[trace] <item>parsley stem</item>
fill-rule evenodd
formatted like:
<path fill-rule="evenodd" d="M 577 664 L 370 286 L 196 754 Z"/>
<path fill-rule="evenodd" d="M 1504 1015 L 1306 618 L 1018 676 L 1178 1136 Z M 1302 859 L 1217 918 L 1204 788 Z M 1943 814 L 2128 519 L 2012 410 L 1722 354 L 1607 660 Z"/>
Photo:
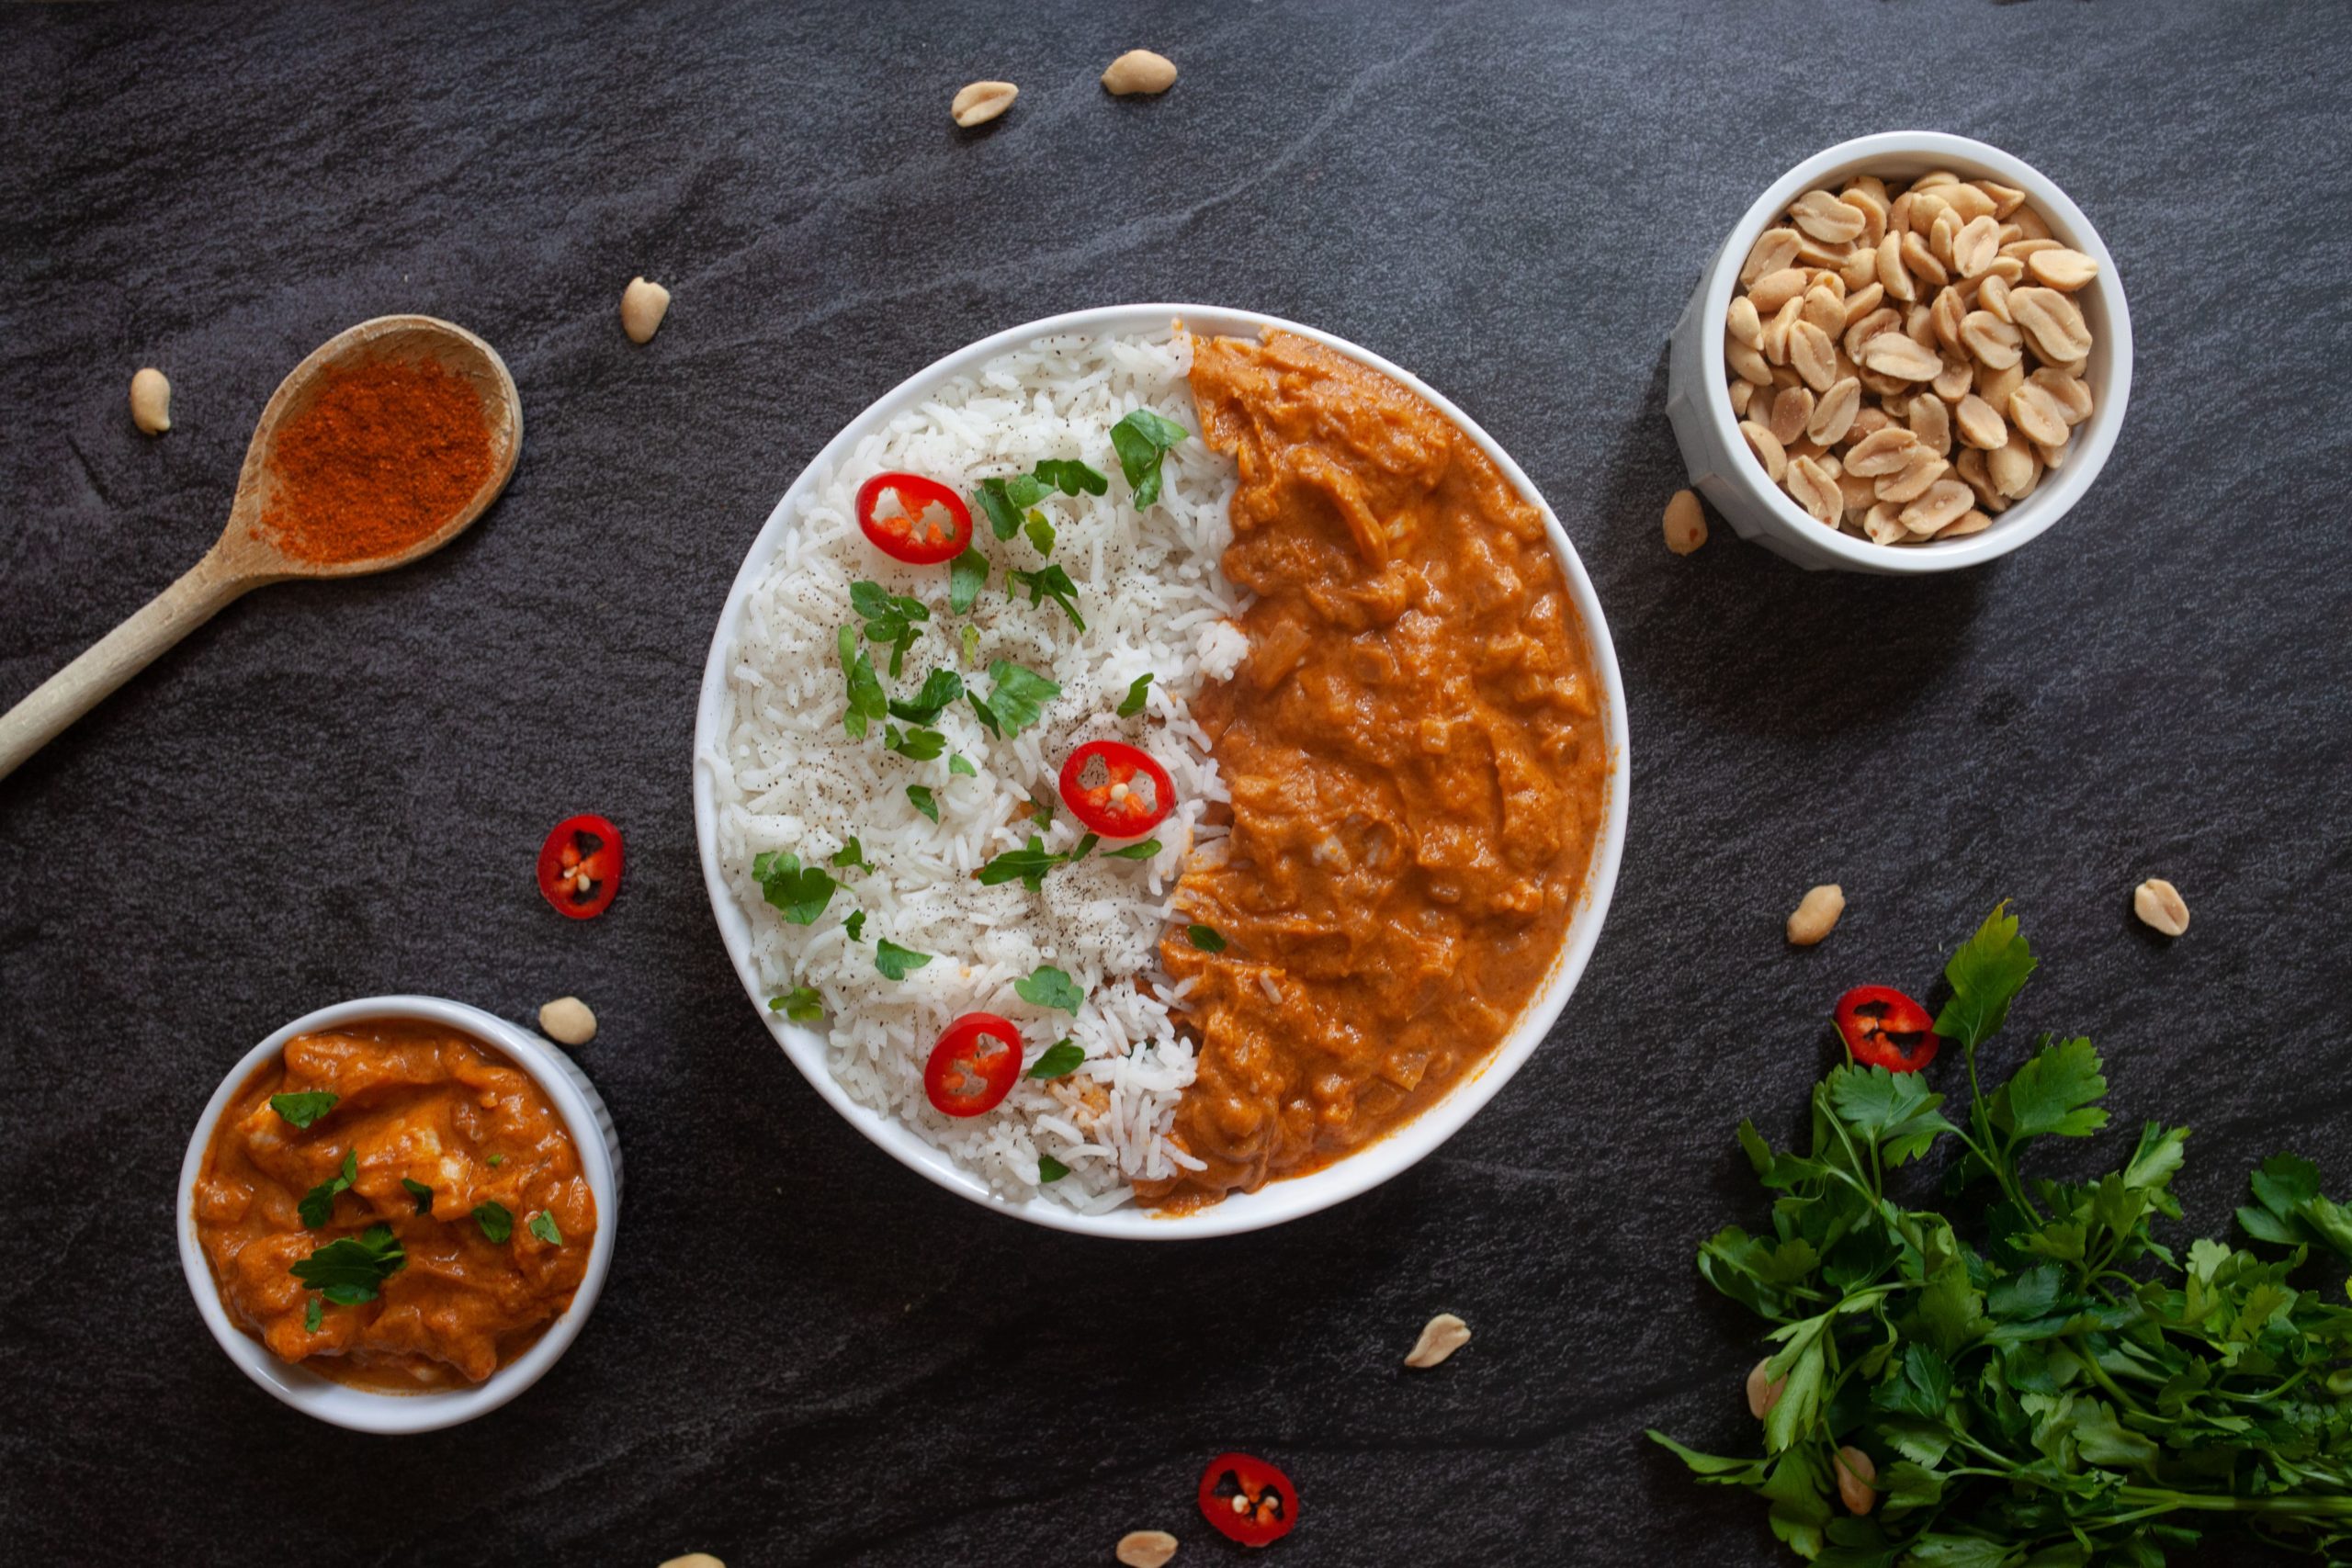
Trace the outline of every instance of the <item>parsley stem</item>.
<path fill-rule="evenodd" d="M 2085 1332 L 2078 1330 L 2064 1337 L 2065 1341 L 2076 1351 L 2092 1381 L 2134 1416 L 2145 1416 L 2148 1413 L 2116 1383 L 2113 1379 L 2099 1363 L 2095 1353 L 2087 1344 Z"/>

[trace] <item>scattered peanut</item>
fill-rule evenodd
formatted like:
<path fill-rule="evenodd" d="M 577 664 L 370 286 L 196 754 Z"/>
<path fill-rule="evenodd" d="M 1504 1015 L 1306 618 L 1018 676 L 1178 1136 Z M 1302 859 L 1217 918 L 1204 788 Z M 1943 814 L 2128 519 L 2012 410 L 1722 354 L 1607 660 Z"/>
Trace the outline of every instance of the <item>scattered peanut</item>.
<path fill-rule="evenodd" d="M 1122 1537 L 1115 1550 L 1116 1560 L 1126 1568 L 1162 1568 L 1176 1553 L 1180 1542 L 1170 1533 L 1159 1530 L 1137 1530 Z"/>
<path fill-rule="evenodd" d="M 662 322 L 671 300 L 671 294 L 664 287 L 640 276 L 634 276 L 625 290 L 620 306 L 620 318 L 625 333 L 633 343 L 642 344 L 650 341 Z"/>
<path fill-rule="evenodd" d="M 161 371 L 151 367 L 139 369 L 132 378 L 130 392 L 130 406 L 134 423 L 141 432 L 151 435 L 164 433 L 171 428 L 169 407 L 171 390 L 169 381 Z"/>
<path fill-rule="evenodd" d="M 2169 881 L 2152 877 L 2137 886 L 2133 894 L 2133 911 L 2142 922 L 2167 937 L 2177 937 L 2184 934 L 2189 924 L 2189 911 L 2178 892 Z"/>
<path fill-rule="evenodd" d="M 1809 890 L 1786 922 L 1787 940 L 1793 945 L 1809 947 L 1824 940 L 1835 927 L 1842 915 L 1846 901 L 1840 885 L 1819 885 Z"/>
<path fill-rule="evenodd" d="M 1424 1370 L 1440 1365 L 1470 1340 L 1471 1333 L 1462 1319 L 1453 1314 L 1441 1314 L 1430 1319 L 1403 1363 L 1409 1368 Z"/>
<path fill-rule="evenodd" d="M 1905 186 L 1866 175 L 1804 192 L 1750 249 L 1726 315 L 1724 350 L 1736 419 L 1769 479 L 1816 521 L 1883 545 L 1913 545 L 1980 532 L 2066 460 L 2073 428 L 2090 417 L 2095 399 L 2085 375 L 2094 338 L 2078 298 L 2098 275 L 2096 260 L 2060 243 L 2015 188 L 1934 170 Z"/>
<path fill-rule="evenodd" d="M 1011 107 L 1019 92 L 1017 85 L 1001 81 L 978 81 L 968 85 L 956 94 L 951 105 L 952 117 L 958 127 L 969 129 L 994 119 Z"/>
<path fill-rule="evenodd" d="M 1877 1495 L 1871 1483 L 1875 1478 L 1875 1465 L 1867 1453 L 1852 1445 L 1839 1448 L 1836 1461 L 1836 1478 L 1840 1499 L 1849 1511 L 1857 1516 L 1868 1515 L 1874 1507 Z"/>
<path fill-rule="evenodd" d="M 1133 50 L 1117 57 L 1102 73 L 1101 81 L 1105 89 L 1116 96 L 1154 95 L 1166 91 L 1177 79 L 1178 72 L 1174 63 L 1163 56 L 1147 50 Z"/>
<path fill-rule="evenodd" d="M 542 1032 L 560 1044 L 572 1047 L 583 1045 L 593 1040 L 597 1031 L 597 1021 L 592 1010 L 577 998 L 567 996 L 548 1002 L 539 1010 L 538 1018 Z"/>
<path fill-rule="evenodd" d="M 1746 1381 L 1746 1393 L 1747 1404 L 1752 1415 L 1759 1420 L 1765 1417 L 1779 1400 L 1786 1387 L 1786 1376 L 1777 1380 L 1768 1379 L 1767 1371 L 1770 1357 L 1756 1362 Z"/>
<path fill-rule="evenodd" d="M 1663 523 L 1665 540 L 1669 550 L 1679 556 L 1687 556 L 1707 543 L 1708 530 L 1702 508 L 1693 491 L 1682 490 L 1676 492 L 1665 508 Z"/>
<path fill-rule="evenodd" d="M 726 1568 L 717 1557 L 702 1552 L 693 1552 L 664 1562 L 659 1568 Z"/>

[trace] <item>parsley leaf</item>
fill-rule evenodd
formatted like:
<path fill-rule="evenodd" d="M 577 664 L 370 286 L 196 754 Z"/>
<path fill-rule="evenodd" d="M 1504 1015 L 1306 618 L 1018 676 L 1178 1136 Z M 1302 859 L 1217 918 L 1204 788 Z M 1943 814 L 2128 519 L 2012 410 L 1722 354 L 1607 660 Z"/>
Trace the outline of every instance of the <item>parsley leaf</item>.
<path fill-rule="evenodd" d="M 1002 732 L 1001 722 L 992 708 L 975 692 L 967 690 L 967 699 L 982 726 L 993 736 L 1001 738 Z"/>
<path fill-rule="evenodd" d="M 2087 1038 L 2077 1038 L 2044 1048 L 2022 1065 L 1995 1098 L 1990 1115 L 1994 1124 L 2015 1138 L 2043 1134 L 2080 1137 L 2095 1133 L 2106 1124 L 2109 1113 L 2091 1104 L 2108 1091 L 2099 1057 Z"/>
<path fill-rule="evenodd" d="M 492 1154 L 487 1156 L 486 1163 L 489 1167 L 494 1168 L 503 1165 L 505 1156 L 502 1154 Z"/>
<path fill-rule="evenodd" d="M 1100 843 L 1100 835 L 1090 831 L 1082 836 L 1067 854 L 1066 858 L 1069 863 L 1075 863 L 1085 859 Z"/>
<path fill-rule="evenodd" d="M 978 627 L 967 624 L 960 631 L 960 659 L 962 663 L 970 664 L 977 657 L 980 637 Z"/>
<path fill-rule="evenodd" d="M 1160 853 L 1164 846 L 1155 838 L 1125 846 L 1117 850 L 1104 852 L 1107 858 L 1138 861 L 1148 860 Z"/>
<path fill-rule="evenodd" d="M 843 923 L 845 931 L 851 941 L 855 942 L 863 941 L 863 931 L 866 918 L 866 913 L 863 909 L 854 911 L 847 917 Z"/>
<path fill-rule="evenodd" d="M 862 739 L 867 734 L 870 722 L 885 717 L 888 704 L 868 653 L 858 646 L 854 629 L 844 626 L 837 631 L 837 648 L 847 682 L 847 704 L 843 720 L 846 732 L 853 739 Z"/>
<path fill-rule="evenodd" d="M 288 1271 L 309 1288 L 318 1290 L 326 1300 L 339 1305 L 354 1305 L 376 1299 L 384 1281 L 407 1265 L 404 1248 L 388 1225 L 379 1224 L 370 1227 L 360 1236 L 336 1239 L 291 1265 Z"/>
<path fill-rule="evenodd" d="M 283 1119 L 299 1129 L 306 1130 L 330 1111 L 340 1100 L 337 1094 L 326 1091 L 307 1091 L 272 1095 L 269 1101 L 272 1109 Z"/>
<path fill-rule="evenodd" d="M 951 775 L 977 777 L 977 770 L 973 764 L 960 753 L 950 754 L 948 761 L 948 770 Z"/>
<path fill-rule="evenodd" d="M 935 669 L 930 671 L 914 699 L 892 700 L 888 705 L 890 716 L 912 725 L 931 725 L 951 705 L 964 694 L 963 680 L 952 670 Z"/>
<path fill-rule="evenodd" d="M 1027 513 L 1023 525 L 1023 532 L 1030 544 L 1042 556 L 1050 556 L 1058 536 L 1050 523 L 1041 512 L 1032 511 Z"/>
<path fill-rule="evenodd" d="M 910 973 L 926 966 L 933 961 L 933 956 L 903 948 L 885 938 L 877 941 L 875 958 L 876 969 L 887 978 L 896 981 L 903 980 Z"/>
<path fill-rule="evenodd" d="M 1051 564 L 1036 571 L 1012 570 L 1008 574 L 1012 580 L 1029 590 L 1029 602 L 1034 607 L 1049 596 L 1058 604 L 1079 632 L 1086 630 L 1086 623 L 1077 607 L 1075 584 L 1059 564 Z"/>
<path fill-rule="evenodd" d="M 1159 500 L 1162 484 L 1161 460 L 1166 451 L 1189 438 L 1184 428 L 1146 409 L 1136 409 L 1114 425 L 1110 434 L 1123 472 L 1134 491 L 1134 503 L 1139 511 L 1148 507 Z"/>
<path fill-rule="evenodd" d="M 526 1227 L 533 1235 L 549 1246 L 560 1247 L 563 1244 L 563 1238 L 559 1227 L 550 1212 L 540 1209 L 529 1221 Z"/>
<path fill-rule="evenodd" d="M 919 728 L 901 732 L 894 725 L 886 727 L 885 748 L 915 761 L 933 760 L 942 755 L 945 748 L 945 737 L 939 730 Z"/>
<path fill-rule="evenodd" d="M 470 1216 L 478 1224 L 484 1237 L 495 1245 L 503 1245 L 510 1239 L 514 1224 L 512 1213 L 503 1205 L 493 1201 L 485 1201 L 472 1209 Z"/>
<path fill-rule="evenodd" d="M 976 544 L 967 544 L 964 551 L 953 559 L 950 568 L 950 606 L 952 613 L 959 615 L 968 614 L 985 587 L 991 569 L 988 558 L 978 551 Z M 967 639 L 976 637 L 976 629 L 967 626 L 963 631 Z"/>
<path fill-rule="evenodd" d="M 997 660 L 988 669 L 991 686 L 988 705 L 982 709 L 983 721 L 994 731 L 996 721 L 1001 720 L 1008 738 L 1038 722 L 1046 705 L 1062 693 L 1059 683 L 1010 660 Z M 974 698 L 975 708 L 982 705 Z"/>
<path fill-rule="evenodd" d="M 865 857 L 859 837 L 850 836 L 830 859 L 830 863 L 837 867 L 856 869 L 870 874 L 876 869 Z"/>
<path fill-rule="evenodd" d="M 1023 514 L 1050 493 L 1046 486 L 1035 477 L 1026 474 L 982 479 L 976 495 L 997 539 L 1010 539 L 1021 527 Z"/>
<path fill-rule="evenodd" d="M 1954 954 L 1944 971 L 1953 992 L 1935 1020 L 1934 1033 L 1971 1050 L 2002 1028 L 2009 1005 L 2036 967 L 2036 961 L 2018 932 L 2018 919 L 2007 913 L 2007 903 L 1995 908 L 1973 937 Z"/>
<path fill-rule="evenodd" d="M 401 1185 L 411 1195 L 414 1204 L 415 1213 L 421 1215 L 431 1213 L 433 1202 L 433 1190 L 430 1186 L 410 1178 L 402 1177 Z"/>
<path fill-rule="evenodd" d="M 818 867 L 803 867 L 793 852 L 773 851 L 760 853 L 753 859 L 752 876 L 761 886 L 765 901 L 779 910 L 786 922 L 804 926 L 811 924 L 823 911 L 839 885 L 830 874 Z"/>
<path fill-rule="evenodd" d="M 992 886 L 1016 880 L 1022 881 L 1033 893 L 1041 890 L 1044 875 L 1054 867 L 1064 863 L 1066 856 L 1044 851 L 1042 837 L 1032 835 L 1024 848 L 1001 853 L 987 862 L 978 874 L 982 886 Z"/>
<path fill-rule="evenodd" d="M 1040 1154 L 1039 1158 L 1039 1180 L 1040 1185 L 1058 1180 L 1069 1174 L 1069 1168 L 1050 1154 Z"/>
<path fill-rule="evenodd" d="M 1228 945 L 1227 939 L 1214 928 L 1204 924 L 1194 923 L 1188 927 L 1188 937 L 1193 948 L 1213 953 L 1225 952 Z"/>
<path fill-rule="evenodd" d="M 306 1332 L 315 1333 L 320 1330 L 322 1320 L 322 1299 L 314 1293 L 309 1299 L 306 1305 L 303 1322 Z"/>
<path fill-rule="evenodd" d="M 1085 1057 L 1083 1049 L 1066 1037 L 1050 1045 L 1023 1074 L 1024 1077 L 1035 1079 L 1050 1079 L 1069 1075 L 1083 1063 Z"/>
<path fill-rule="evenodd" d="M 824 1007 L 820 994 L 812 986 L 797 986 L 786 993 L 771 998 L 768 1004 L 770 1010 L 782 1012 L 790 1021 L 803 1022 L 813 1021 L 824 1017 Z"/>
<path fill-rule="evenodd" d="M 1109 481 L 1107 476 L 1079 460 L 1045 459 L 1037 463 L 1035 468 L 1035 477 L 1045 484 L 1059 490 L 1064 495 L 1076 496 L 1082 493 L 1101 496 L 1107 492 Z"/>
<path fill-rule="evenodd" d="M 1066 972 L 1057 967 L 1047 965 L 1039 967 L 1027 977 L 1014 983 L 1014 990 L 1024 1000 L 1042 1008 L 1075 1013 L 1083 1001 L 1084 993 Z"/>
<path fill-rule="evenodd" d="M 316 1229 L 325 1226 L 331 1220 L 334 1197 L 350 1189 L 356 1178 L 356 1147 L 347 1151 L 339 1175 L 311 1188 L 298 1203 L 298 1212 L 306 1228 Z"/>
<path fill-rule="evenodd" d="M 915 808 L 935 823 L 941 819 L 933 791 L 923 784 L 908 785 L 905 794 Z"/>
<path fill-rule="evenodd" d="M 1142 713 L 1146 705 L 1148 690 L 1154 680 L 1153 673 L 1147 672 L 1135 680 L 1115 710 L 1118 716 L 1131 717 Z"/>

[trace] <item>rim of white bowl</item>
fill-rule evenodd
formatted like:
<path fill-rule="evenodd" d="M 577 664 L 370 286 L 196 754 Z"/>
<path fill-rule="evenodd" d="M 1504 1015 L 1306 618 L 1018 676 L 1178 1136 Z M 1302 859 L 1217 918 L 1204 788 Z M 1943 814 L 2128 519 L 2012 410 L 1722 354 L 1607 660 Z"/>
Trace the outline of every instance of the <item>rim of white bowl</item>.
<path fill-rule="evenodd" d="M 225 1353 L 247 1376 L 278 1400 L 308 1416 L 348 1429 L 382 1435 L 403 1435 L 442 1429 L 484 1416 L 511 1401 L 537 1381 L 570 1348 L 596 1303 L 611 1265 L 618 1225 L 618 1182 L 608 1120 L 571 1079 L 578 1070 L 527 1032 L 481 1009 L 437 998 L 406 995 L 361 998 L 315 1010 L 281 1027 L 243 1055 L 210 1098 L 190 1139 L 178 1182 L 177 1225 L 182 1269 L 203 1321 Z M 585 1274 L 568 1309 L 520 1356 L 473 1388 L 389 1394 L 343 1384 L 282 1359 L 230 1319 L 197 1234 L 193 1199 L 204 1156 L 227 1106 L 254 1073 L 298 1034 L 379 1020 L 430 1021 L 474 1036 L 528 1075 L 549 1098 L 570 1131 L 598 1207 L 598 1222 Z"/>
<path fill-rule="evenodd" d="M 2129 402 L 2133 356 L 2129 310 L 2115 261 L 2091 221 L 2053 180 L 2022 159 L 1984 142 L 1950 133 L 1908 130 L 1875 133 L 1837 144 L 1799 164 L 1765 190 L 1736 225 L 1713 265 L 1702 323 L 1703 394 L 1698 400 L 1734 459 L 1737 477 L 1785 526 L 1826 553 L 1875 572 L 1936 572 L 1976 565 L 2020 547 L 2050 529 L 2086 494 L 2116 444 Z M 1843 175 L 1869 173 L 1904 160 L 1994 180 L 2024 190 L 2056 238 L 2095 259 L 2099 269 L 2088 290 L 2098 306 L 2096 356 L 2103 348 L 2110 357 L 2093 414 L 2075 433 L 2068 462 L 1976 536 L 1915 546 L 1881 546 L 1825 526 L 1767 479 L 1754 462 L 1730 408 L 1721 330 L 1706 331 L 1706 323 L 1724 321 L 1739 272 L 1758 237 L 1794 197 L 1815 185 Z"/>
<path fill-rule="evenodd" d="M 1306 1216 L 1365 1191 L 1416 1164 L 1463 1126 L 1525 1064 L 1556 1021 L 1590 958 L 1611 900 L 1624 843 L 1631 766 L 1623 683 L 1608 626 L 1589 576 L 1554 511 L 1510 455 L 1452 401 L 1378 354 L 1324 331 L 1257 311 L 1195 304 L 1153 303 L 1075 310 L 1018 325 L 957 350 L 912 375 L 858 414 L 796 477 L 753 541 L 728 592 L 707 661 L 695 728 L 693 785 L 697 842 L 714 916 L 746 996 L 786 1055 L 827 1103 L 877 1146 L 933 1182 L 989 1209 L 1047 1228 L 1119 1239 L 1186 1240 L 1256 1230 Z M 828 1070 L 825 1038 L 767 1010 L 750 957 L 749 924 L 723 877 L 716 845 L 714 785 L 707 760 L 717 754 L 728 660 L 747 595 L 779 547 L 791 507 L 848 454 L 855 440 L 943 381 L 1012 347 L 1057 333 L 1150 332 L 1176 319 L 1204 333 L 1253 335 L 1270 327 L 1308 338 L 1387 375 L 1427 400 L 1495 461 L 1521 495 L 1538 509 L 1579 617 L 1605 698 L 1609 769 L 1602 829 L 1561 952 L 1542 990 L 1530 1000 L 1509 1036 L 1450 1093 L 1405 1126 L 1314 1173 L 1274 1182 L 1190 1213 L 1164 1216 L 1130 1203 L 1103 1213 L 1085 1214 L 1043 1197 L 1010 1201 L 897 1120 L 855 1103 Z"/>

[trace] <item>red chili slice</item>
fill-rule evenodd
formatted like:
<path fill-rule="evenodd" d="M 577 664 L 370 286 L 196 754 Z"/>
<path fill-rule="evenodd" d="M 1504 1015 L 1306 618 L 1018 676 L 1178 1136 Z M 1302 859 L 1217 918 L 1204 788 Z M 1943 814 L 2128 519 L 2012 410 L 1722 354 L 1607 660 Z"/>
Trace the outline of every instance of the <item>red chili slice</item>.
<path fill-rule="evenodd" d="M 1092 831 L 1106 838 L 1135 838 L 1148 832 L 1170 814 L 1176 801 L 1172 781 L 1164 768 L 1147 752 L 1121 741 L 1103 739 L 1082 745 L 1069 756 L 1059 774 L 1058 792 L 1072 814 Z"/>
<path fill-rule="evenodd" d="M 973 1117 L 993 1109 L 1006 1097 L 1019 1076 L 1023 1045 L 1017 1027 L 1002 1017 L 984 1012 L 962 1015 L 948 1026 L 929 1057 L 924 1075 L 925 1092 L 933 1107 L 951 1117 Z"/>
<path fill-rule="evenodd" d="M 1245 1546 L 1262 1547 L 1290 1532 L 1296 1521 L 1297 1495 L 1291 1481 L 1281 1470 L 1261 1459 L 1238 1452 L 1227 1452 L 1214 1460 L 1204 1473 L 1199 1488 L 1199 1505 L 1205 1518 L 1220 1534 Z"/>
<path fill-rule="evenodd" d="M 859 490 L 855 502 L 857 519 L 866 537 L 881 551 L 904 563 L 926 565 L 948 561 L 961 554 L 971 541 L 973 527 L 968 507 L 954 491 L 936 481 L 909 472 L 883 472 L 867 480 Z M 882 510 L 886 493 L 894 502 L 886 514 Z"/>
<path fill-rule="evenodd" d="M 1838 999 L 1834 1014 L 1836 1026 L 1853 1059 L 1863 1066 L 1881 1066 L 1895 1073 L 1917 1072 L 1932 1063 L 1942 1043 L 1932 1030 L 1932 1018 L 1921 1005 L 1899 990 L 1882 986 L 1864 986 L 1853 988 Z"/>
<path fill-rule="evenodd" d="M 561 915 L 583 920 L 601 914 L 613 901 L 623 869 L 623 843 L 617 829 L 603 817 L 584 814 L 568 818 L 548 833 L 537 858 L 537 880 L 543 896 Z"/>

